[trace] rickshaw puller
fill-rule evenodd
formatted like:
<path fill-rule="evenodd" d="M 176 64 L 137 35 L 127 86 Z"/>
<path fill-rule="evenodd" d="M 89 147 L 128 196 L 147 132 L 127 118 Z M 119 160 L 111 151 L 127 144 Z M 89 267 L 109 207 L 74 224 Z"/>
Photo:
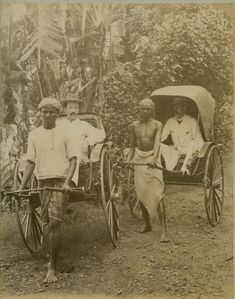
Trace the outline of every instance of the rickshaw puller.
<path fill-rule="evenodd" d="M 39 182 L 39 187 L 52 187 L 61 188 L 65 191 L 69 189 L 70 182 L 76 168 L 77 154 L 77 144 L 69 131 L 56 126 L 56 119 L 59 114 L 60 108 L 60 104 L 55 98 L 44 98 L 41 102 L 38 107 L 41 112 L 42 126 L 33 130 L 29 135 L 28 141 L 27 158 L 27 162 L 22 181 L 19 191 L 24 189 L 27 182 L 33 173 L 34 169 L 36 169 L 37 178 Z M 65 195 L 61 192 L 49 191 L 42 192 L 41 204 L 42 208 L 41 217 L 43 225 L 49 224 L 50 259 L 48 266 L 48 271 L 44 282 L 47 283 L 55 282 L 57 280 L 56 273 L 56 267 L 57 259 L 60 247 L 61 231 L 61 224 L 64 215 Z"/>
<path fill-rule="evenodd" d="M 152 167 L 159 163 L 159 154 L 162 128 L 162 124 L 154 119 L 154 112 L 155 106 L 151 99 L 143 99 L 140 103 L 140 112 L 139 121 L 134 121 L 130 126 L 130 150 L 127 157 L 127 162 L 143 163 L 148 164 L 148 166 L 135 166 L 134 169 L 135 185 L 137 197 L 140 203 L 145 222 L 145 226 L 142 232 L 144 233 L 152 230 L 151 228 L 150 217 L 155 217 L 158 212 L 158 214 L 161 226 L 161 242 L 167 242 L 169 241 L 166 228 L 164 199 L 164 185 L 162 171 Z"/>

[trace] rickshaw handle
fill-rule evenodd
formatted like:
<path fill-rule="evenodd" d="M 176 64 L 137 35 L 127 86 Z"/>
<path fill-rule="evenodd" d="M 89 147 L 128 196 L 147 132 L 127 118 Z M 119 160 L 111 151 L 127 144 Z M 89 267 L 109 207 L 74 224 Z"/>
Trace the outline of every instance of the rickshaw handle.
<path fill-rule="evenodd" d="M 84 188 L 71 188 L 67 190 L 61 189 L 63 188 L 47 187 L 42 187 L 44 188 L 39 188 L 29 189 L 18 191 L 5 192 L 6 195 L 15 195 L 23 193 L 28 193 L 33 192 L 46 190 L 49 191 L 66 192 L 66 191 L 70 192 L 75 191 L 80 191 L 84 192 Z"/>

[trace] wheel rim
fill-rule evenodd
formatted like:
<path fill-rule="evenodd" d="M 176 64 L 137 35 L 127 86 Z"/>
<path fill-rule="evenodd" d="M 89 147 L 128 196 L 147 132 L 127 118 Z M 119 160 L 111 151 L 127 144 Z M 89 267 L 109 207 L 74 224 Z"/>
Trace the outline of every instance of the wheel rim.
<path fill-rule="evenodd" d="M 41 206 L 34 208 L 30 202 L 29 198 L 25 197 L 15 198 L 15 204 L 16 216 L 19 229 L 22 239 L 25 245 L 29 252 L 33 254 L 39 252 L 41 248 L 43 239 L 43 233 L 40 215 L 41 213 Z M 14 177 L 14 189 L 17 190 L 22 180 L 23 176 L 23 172 L 19 171 L 19 161 L 16 166 Z M 26 188 L 27 189 L 37 188 L 37 182 L 36 178 L 33 174 L 29 183 Z"/>
<path fill-rule="evenodd" d="M 101 193 L 102 205 L 104 212 L 106 221 L 109 231 L 109 236 L 115 248 L 119 239 L 119 218 L 117 206 L 113 198 L 112 194 L 113 194 L 115 189 L 114 178 L 113 168 L 112 168 L 107 149 L 104 149 L 101 154 L 101 160 L 100 158 L 101 163 L 100 168 L 101 189 Z"/>
<path fill-rule="evenodd" d="M 134 182 L 134 169 L 130 169 L 129 171 L 128 178 L 128 200 L 130 211 L 132 215 L 135 219 L 139 220 L 143 219 L 142 210 L 140 205 L 140 201 L 137 198 Z"/>
<path fill-rule="evenodd" d="M 43 234 L 41 222 L 40 217 L 40 209 L 38 209 L 38 211 L 35 209 L 30 208 L 28 199 L 27 198 L 24 202 L 17 200 L 16 201 L 16 210 L 17 220 L 21 235 L 24 243 L 27 248 L 32 254 L 37 253 L 41 249 L 43 238 Z"/>
<path fill-rule="evenodd" d="M 206 163 L 204 179 L 205 204 L 205 206 L 209 222 L 212 226 L 216 226 L 219 222 L 221 218 L 223 209 L 224 199 L 224 174 L 222 158 L 220 150 L 217 146 L 213 146 L 210 150 L 208 154 Z"/>

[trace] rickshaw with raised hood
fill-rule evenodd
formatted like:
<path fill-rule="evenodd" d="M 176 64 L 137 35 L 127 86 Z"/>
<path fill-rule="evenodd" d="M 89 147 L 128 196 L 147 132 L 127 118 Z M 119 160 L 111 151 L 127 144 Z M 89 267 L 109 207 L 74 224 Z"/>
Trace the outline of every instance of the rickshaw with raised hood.
<path fill-rule="evenodd" d="M 179 185 L 197 186 L 203 189 L 205 208 L 209 222 L 212 226 L 216 226 L 220 221 L 222 214 L 224 202 L 224 174 L 222 154 L 222 144 L 215 143 L 214 134 L 214 127 L 215 101 L 209 92 L 205 88 L 198 86 L 168 86 L 154 90 L 150 96 L 155 105 L 155 117 L 164 125 L 168 119 L 174 115 L 173 108 L 173 101 L 175 97 L 184 97 L 187 102 L 187 114 L 193 117 L 197 120 L 204 143 L 196 157 L 192 158 L 188 173 L 184 173 L 179 170 L 185 160 L 185 155 L 181 155 L 178 160 L 177 164 L 172 171 L 166 169 L 162 158 L 162 165 L 158 166 L 163 172 L 164 181 L 166 185 L 172 184 Z M 142 213 L 139 202 L 136 196 L 134 184 L 134 170 L 130 168 L 128 179 L 128 198 L 130 210 L 133 217 L 137 219 L 142 219 Z"/>

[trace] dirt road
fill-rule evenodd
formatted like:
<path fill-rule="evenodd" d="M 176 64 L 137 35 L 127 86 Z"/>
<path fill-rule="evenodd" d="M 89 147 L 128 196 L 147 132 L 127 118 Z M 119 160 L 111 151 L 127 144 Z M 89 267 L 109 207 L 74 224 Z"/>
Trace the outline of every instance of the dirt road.
<path fill-rule="evenodd" d="M 33 259 L 24 247 L 19 235 L 14 214 L 1 214 L 0 219 L 1 228 L 0 261 L 1 284 L 0 289 L 1 298 L 20 294 L 24 299 L 29 294 L 34 294 L 32 298 L 46 298 L 53 293 L 58 298 L 77 298 L 86 294 L 94 296 L 101 294 L 106 295 L 109 299 L 112 295 L 120 297 L 131 295 L 137 295 L 141 297 L 151 295 L 155 298 L 220 298 L 233 299 L 233 293 L 233 230 L 233 222 L 232 157 L 225 158 L 226 191 L 225 204 L 221 223 L 215 229 L 208 223 L 204 206 L 203 190 L 196 187 L 167 187 L 168 198 L 167 207 L 168 229 L 171 240 L 168 244 L 159 244 L 160 232 L 158 220 L 154 224 L 154 232 L 143 235 L 136 232 L 144 223 L 132 219 L 127 206 L 120 205 L 121 240 L 117 249 L 113 249 L 112 245 L 109 240 L 101 208 L 81 202 L 79 216 L 75 224 L 71 225 L 66 222 L 63 228 L 63 246 L 60 260 L 58 282 L 49 286 L 41 284 L 45 273 L 43 266 L 46 262 L 46 258 Z"/>

